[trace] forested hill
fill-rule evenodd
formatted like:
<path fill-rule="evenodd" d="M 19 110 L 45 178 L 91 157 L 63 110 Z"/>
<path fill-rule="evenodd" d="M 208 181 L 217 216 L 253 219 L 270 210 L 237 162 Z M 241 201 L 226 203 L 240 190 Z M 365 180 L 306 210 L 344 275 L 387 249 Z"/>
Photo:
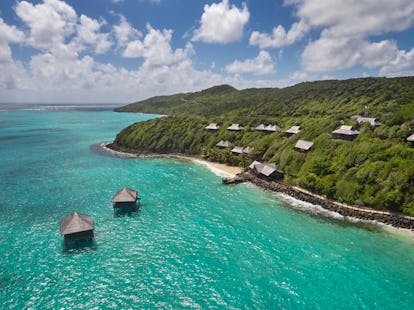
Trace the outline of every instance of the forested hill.
<path fill-rule="evenodd" d="M 227 85 L 218 86 L 198 92 L 154 97 L 115 109 L 119 112 L 133 112 L 154 113 L 174 115 L 185 113 L 206 116 L 221 116 L 230 112 L 234 115 L 255 115 L 298 116 L 311 114 L 317 116 L 331 114 L 341 117 L 343 115 L 363 113 L 366 106 L 371 116 L 384 119 L 393 118 L 403 120 L 414 118 L 413 110 L 410 106 L 414 101 L 414 77 L 405 77 L 401 78 L 364 78 L 345 80 L 332 80 L 300 83 L 294 86 L 278 89 L 251 89 L 239 90 Z"/>
<path fill-rule="evenodd" d="M 366 78 L 337 81 L 308 82 L 281 89 L 257 89 L 237 90 L 229 86 L 219 86 L 199 92 L 152 98 L 117 110 L 166 114 L 171 116 L 133 124 L 120 132 L 114 142 L 115 147 L 144 152 L 198 154 L 212 160 L 246 167 L 254 160 L 276 163 L 277 167 L 285 172 L 285 181 L 336 200 L 373 208 L 400 211 L 414 216 L 414 149 L 406 139 L 414 132 L 414 77 L 399 78 Z M 361 133 L 354 141 L 347 141 L 333 138 L 331 132 L 343 124 L 354 126 Z M 372 126 L 367 123 L 360 124 L 349 117 L 356 114 L 377 118 L 382 124 L 378 126 Z M 278 125 L 281 129 L 273 134 L 250 130 L 262 123 Z M 295 151 L 294 147 L 299 139 L 314 142 L 312 149 L 307 153 Z M 253 147 L 253 151 L 247 155 L 236 155 L 231 152 L 232 146 Z M 301 132 L 288 137 L 283 132 L 295 124 L 301 126 Z M 239 132 L 232 132 L 225 129 L 233 123 L 239 123 L 245 128 Z M 219 130 L 212 132 L 205 131 L 206 125 L 213 122 L 221 125 Z M 215 146 L 221 140 L 231 141 L 231 148 L 221 149 Z"/>

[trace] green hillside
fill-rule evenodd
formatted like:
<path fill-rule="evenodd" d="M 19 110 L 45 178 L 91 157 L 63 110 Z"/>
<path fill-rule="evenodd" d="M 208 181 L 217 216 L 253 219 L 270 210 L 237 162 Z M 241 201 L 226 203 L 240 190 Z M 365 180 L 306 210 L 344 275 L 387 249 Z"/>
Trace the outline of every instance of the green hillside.
<path fill-rule="evenodd" d="M 414 77 L 401 78 L 369 78 L 340 81 L 324 81 L 303 83 L 282 89 L 257 89 L 237 90 L 229 86 L 218 86 L 200 92 L 153 98 L 123 107 L 116 110 L 167 114 L 171 116 L 134 124 L 120 132 L 114 142 L 116 146 L 139 151 L 167 153 L 174 152 L 203 155 L 212 160 L 243 166 L 250 164 L 252 160 L 275 162 L 280 170 L 284 170 L 286 181 L 337 200 L 378 209 L 394 210 L 414 215 L 414 149 L 405 139 L 414 132 Z M 361 133 L 354 141 L 345 141 L 332 138 L 331 132 L 343 123 L 356 127 Z M 219 149 L 214 145 L 221 140 L 229 140 L 233 145 L 255 147 L 250 155 L 233 155 L 229 149 Z M 364 115 L 377 118 L 382 124 L 374 128 L 365 123 L 361 125 L 349 118 L 352 114 Z M 249 130 L 262 123 L 279 125 L 283 130 L 270 134 Z M 314 141 L 313 149 L 307 153 L 295 152 L 294 147 L 298 139 Z M 293 125 L 300 125 L 303 130 L 298 134 L 286 138 L 284 131 Z M 231 132 L 225 129 L 233 122 L 243 124 L 244 130 L 240 132 Z M 216 122 L 222 127 L 216 132 L 207 132 L 204 128 L 209 122 Z"/>

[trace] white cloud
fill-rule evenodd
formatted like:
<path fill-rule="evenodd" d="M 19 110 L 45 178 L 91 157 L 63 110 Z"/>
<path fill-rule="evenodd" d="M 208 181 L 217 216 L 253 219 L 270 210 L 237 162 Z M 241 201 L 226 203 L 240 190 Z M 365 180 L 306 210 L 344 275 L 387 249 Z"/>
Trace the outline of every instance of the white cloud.
<path fill-rule="evenodd" d="M 249 44 L 258 46 L 262 49 L 267 48 L 279 48 L 285 46 L 290 45 L 301 39 L 308 32 L 310 27 L 302 20 L 293 24 L 290 30 L 287 33 L 285 29 L 282 25 L 279 25 L 273 29 L 272 35 L 267 34 L 253 31 L 250 37 Z"/>
<path fill-rule="evenodd" d="M 270 74 L 275 72 L 275 64 L 272 58 L 268 52 L 264 51 L 260 51 L 257 57 L 252 59 L 248 59 L 242 62 L 237 60 L 230 64 L 225 67 L 225 71 L 229 73 L 236 74 L 251 73 L 255 75 L 261 75 Z"/>
<path fill-rule="evenodd" d="M 100 29 L 103 24 L 82 14 L 79 19 L 79 23 L 77 25 L 77 35 L 74 41 L 80 45 L 78 50 L 81 50 L 87 46 L 91 47 L 95 52 L 97 54 L 102 54 L 106 53 L 112 44 L 109 38 L 109 34 L 105 33 L 99 33 Z"/>
<path fill-rule="evenodd" d="M 141 37 L 142 33 L 138 30 L 132 27 L 128 22 L 125 17 L 121 15 L 120 18 L 121 20 L 119 24 L 114 26 L 113 28 L 118 44 L 118 45 L 122 47 L 127 45 L 129 41 L 134 40 Z"/>
<path fill-rule="evenodd" d="M 374 68 L 383 65 L 392 59 L 397 51 L 396 42 L 385 40 L 378 42 L 371 42 L 357 38 L 345 38 L 328 37 L 322 36 L 321 38 L 308 44 L 302 54 L 302 63 L 305 70 L 313 72 L 325 72 L 349 68 L 356 65 L 362 65 L 368 68 Z"/>
<path fill-rule="evenodd" d="M 136 40 L 129 42 L 123 54 L 124 57 L 129 58 L 145 58 L 143 66 L 157 66 L 168 65 L 188 59 L 194 52 L 191 44 L 189 44 L 183 49 L 176 49 L 174 52 L 171 46 L 172 30 L 165 29 L 161 31 L 153 28 L 147 23 L 147 33 L 142 41 Z"/>
<path fill-rule="evenodd" d="M 16 13 L 20 19 L 26 23 L 30 30 L 30 35 L 28 41 L 33 47 L 43 49 L 48 49 L 60 43 L 64 43 L 66 37 L 74 33 L 77 19 L 76 13 L 71 6 L 67 5 L 65 2 L 56 0 L 46 0 L 41 4 L 33 5 L 25 1 L 19 2 L 16 7 Z"/>
<path fill-rule="evenodd" d="M 381 68 L 380 73 L 381 76 L 414 76 L 414 48 L 413 48 L 407 52 L 402 50 L 398 52 L 395 58 Z"/>
<path fill-rule="evenodd" d="M 340 0 L 287 0 L 284 4 L 296 6 L 296 16 L 315 30 L 321 29 L 319 38 L 308 43 L 301 56 L 302 69 L 313 72 L 326 72 L 344 69 L 359 65 L 372 69 L 380 67 L 395 58 L 398 53 L 398 49 L 395 41 L 385 40 L 374 42 L 370 39 L 372 36 L 385 34 L 394 31 L 402 31 L 412 26 L 414 22 L 414 2 L 410 0 L 400 0 L 390 1 L 386 0 L 368 1 Z"/>
<path fill-rule="evenodd" d="M 18 43 L 23 42 L 24 38 L 24 33 L 16 28 L 15 26 L 10 26 L 5 23 L 1 17 L 0 19 L 0 63 L 8 62 L 12 60 L 11 50 L 9 44 L 10 43 Z"/>
<path fill-rule="evenodd" d="M 204 6 L 204 12 L 202 15 L 200 23 L 200 28 L 195 31 L 192 41 L 201 41 L 209 43 L 228 43 L 238 41 L 242 38 L 244 29 L 244 27 L 248 21 L 250 16 L 249 10 L 245 4 L 243 4 L 242 10 L 233 5 L 229 6 L 228 0 L 223 0 L 222 2 Z"/>

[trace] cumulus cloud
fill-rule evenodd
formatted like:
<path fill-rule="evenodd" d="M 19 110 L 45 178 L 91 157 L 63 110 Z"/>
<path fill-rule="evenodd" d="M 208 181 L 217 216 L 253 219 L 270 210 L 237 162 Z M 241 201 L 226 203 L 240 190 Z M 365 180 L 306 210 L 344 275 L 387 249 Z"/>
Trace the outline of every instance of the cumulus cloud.
<path fill-rule="evenodd" d="M 194 52 L 191 44 L 189 44 L 183 49 L 177 49 L 174 51 L 171 46 L 172 30 L 156 30 L 149 24 L 147 24 L 147 33 L 142 41 L 138 40 L 134 40 L 128 43 L 123 55 L 125 58 L 144 58 L 145 60 L 143 65 L 148 67 L 155 66 L 169 65 L 181 61 L 188 59 Z"/>
<path fill-rule="evenodd" d="M 263 75 L 273 73 L 275 72 L 275 64 L 272 58 L 268 52 L 264 51 L 260 51 L 260 52 L 256 58 L 246 60 L 241 62 L 242 61 L 237 60 L 230 64 L 225 67 L 225 71 L 232 74 L 239 74 L 250 73 L 256 75 Z"/>
<path fill-rule="evenodd" d="M 319 39 L 308 44 L 302 54 L 302 63 L 305 70 L 313 72 L 325 72 L 349 68 L 358 65 L 362 65 L 368 68 L 374 68 L 383 65 L 392 59 L 398 50 L 394 41 L 385 40 L 378 42 L 371 42 L 358 38 L 352 38 L 344 37 L 340 38 L 323 36 Z"/>
<path fill-rule="evenodd" d="M 373 1 L 335 0 L 287 0 L 284 4 L 296 6 L 296 15 L 314 29 L 322 29 L 319 38 L 308 43 L 301 56 L 302 65 L 305 70 L 316 72 L 324 72 L 344 69 L 357 65 L 361 65 L 367 68 L 376 68 L 384 65 L 396 57 L 399 52 L 395 42 L 388 40 L 375 42 L 370 39 L 372 36 L 384 34 L 394 31 L 401 31 L 410 27 L 414 22 L 414 2 L 410 0 L 401 0 L 391 1 L 383 0 Z"/>
<path fill-rule="evenodd" d="M 248 21 L 250 16 L 249 10 L 244 3 L 241 9 L 238 8 L 234 5 L 229 5 L 228 0 L 223 0 L 222 2 L 204 6 L 204 12 L 202 15 L 200 23 L 200 28 L 195 31 L 192 41 L 201 41 L 209 43 L 228 43 L 238 41 L 242 38 L 244 29 L 244 27 Z"/>
<path fill-rule="evenodd" d="M 0 63 L 8 62 L 12 60 L 11 50 L 9 44 L 14 43 L 18 43 L 23 42 L 24 38 L 24 33 L 16 28 L 15 26 L 10 26 L 5 23 L 1 17 L 0 19 Z"/>
<path fill-rule="evenodd" d="M 102 54 L 106 53 L 112 44 L 109 38 L 109 33 L 99 33 L 100 29 L 103 24 L 82 14 L 77 25 L 77 36 L 74 41 L 80 44 L 80 51 L 84 46 L 88 46 L 93 48 L 96 54 Z"/>
<path fill-rule="evenodd" d="M 302 20 L 293 24 L 290 30 L 287 33 L 285 29 L 282 25 L 279 25 L 273 29 L 273 31 L 271 35 L 264 33 L 253 31 L 250 37 L 249 44 L 258 46 L 262 49 L 267 48 L 278 48 L 290 45 L 303 38 L 304 35 L 309 31 L 310 27 Z"/>
<path fill-rule="evenodd" d="M 125 17 L 121 15 L 120 18 L 121 19 L 119 24 L 114 26 L 113 29 L 117 41 L 119 46 L 125 46 L 132 40 L 134 40 L 141 37 L 142 33 L 138 30 L 132 27 Z"/>
<path fill-rule="evenodd" d="M 380 76 L 414 76 L 414 48 L 407 52 L 403 50 L 399 51 L 394 59 L 389 62 L 382 67 L 380 71 Z"/>

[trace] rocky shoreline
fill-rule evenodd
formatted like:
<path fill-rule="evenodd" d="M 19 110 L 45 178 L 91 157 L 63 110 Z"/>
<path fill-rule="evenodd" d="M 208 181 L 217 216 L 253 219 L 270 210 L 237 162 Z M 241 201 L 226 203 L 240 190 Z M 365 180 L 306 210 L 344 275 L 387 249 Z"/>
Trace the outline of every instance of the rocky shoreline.
<path fill-rule="evenodd" d="M 309 192 L 286 183 L 278 181 L 269 181 L 259 178 L 253 174 L 246 170 L 243 173 L 236 175 L 234 179 L 230 180 L 229 179 L 223 180 L 223 183 L 230 184 L 234 183 L 249 182 L 267 191 L 282 193 L 297 199 L 301 201 L 321 206 L 323 208 L 329 211 L 335 212 L 347 218 L 355 218 L 363 220 L 378 222 L 398 228 L 408 229 L 409 230 L 414 231 L 414 217 L 408 216 L 403 214 L 376 210 L 343 204 L 332 200 Z"/>
<path fill-rule="evenodd" d="M 335 212 L 347 218 L 355 218 L 368 221 L 374 221 L 395 227 L 414 231 L 414 217 L 409 216 L 399 213 L 388 212 L 347 205 L 312 193 L 284 182 L 278 181 L 277 182 L 264 180 L 247 171 L 237 174 L 234 178 L 230 178 L 223 179 L 223 183 L 228 184 L 234 184 L 244 182 L 249 182 L 265 190 L 273 192 L 285 194 L 301 201 L 317 205 L 329 211 Z M 105 143 L 104 147 L 111 150 L 125 155 L 121 157 L 147 157 L 181 158 L 190 157 L 182 154 L 147 154 L 136 151 L 118 147 L 112 143 Z"/>

